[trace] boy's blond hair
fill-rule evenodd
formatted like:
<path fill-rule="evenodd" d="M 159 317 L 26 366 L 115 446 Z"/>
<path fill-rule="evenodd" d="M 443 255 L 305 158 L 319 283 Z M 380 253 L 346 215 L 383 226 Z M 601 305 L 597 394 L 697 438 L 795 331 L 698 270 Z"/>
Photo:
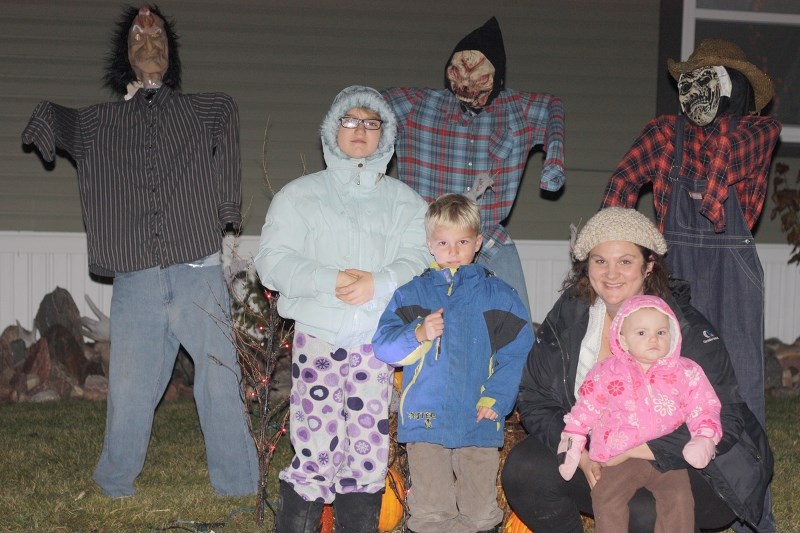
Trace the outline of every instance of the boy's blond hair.
<path fill-rule="evenodd" d="M 441 226 L 452 228 L 473 230 L 476 235 L 480 234 L 480 212 L 476 202 L 460 194 L 451 193 L 440 196 L 429 206 L 425 216 L 425 222 L 426 236 L 430 236 L 436 227 Z"/>

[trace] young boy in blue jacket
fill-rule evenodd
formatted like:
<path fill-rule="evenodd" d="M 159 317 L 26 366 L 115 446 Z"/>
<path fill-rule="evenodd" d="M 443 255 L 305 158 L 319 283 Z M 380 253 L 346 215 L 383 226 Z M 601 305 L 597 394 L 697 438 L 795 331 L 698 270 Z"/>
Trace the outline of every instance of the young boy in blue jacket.
<path fill-rule="evenodd" d="M 497 504 L 496 477 L 499 464 L 499 450 L 504 440 L 504 418 L 514 407 L 522 368 L 533 343 L 533 334 L 526 308 L 512 288 L 481 265 L 472 263 L 482 244 L 479 210 L 476 203 L 461 194 L 446 194 L 429 206 L 425 219 L 427 245 L 436 262 L 429 269 L 398 289 L 381 317 L 373 342 L 373 349 L 378 358 L 392 365 L 405 367 L 398 417 L 398 441 L 406 443 L 412 486 L 408 496 L 410 516 L 408 527 L 416 533 L 468 533 L 493 531 L 504 515 Z"/>

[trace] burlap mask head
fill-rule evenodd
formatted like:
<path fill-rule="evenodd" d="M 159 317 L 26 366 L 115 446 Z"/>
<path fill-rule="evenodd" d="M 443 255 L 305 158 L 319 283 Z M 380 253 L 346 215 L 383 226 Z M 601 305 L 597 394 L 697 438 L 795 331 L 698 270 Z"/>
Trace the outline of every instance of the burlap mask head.
<path fill-rule="evenodd" d="M 505 67 L 506 60 L 501 30 L 494 16 L 482 26 L 474 30 L 460 41 L 453 50 L 445 70 L 446 84 L 463 105 L 475 111 L 479 111 L 490 104 L 504 87 Z"/>

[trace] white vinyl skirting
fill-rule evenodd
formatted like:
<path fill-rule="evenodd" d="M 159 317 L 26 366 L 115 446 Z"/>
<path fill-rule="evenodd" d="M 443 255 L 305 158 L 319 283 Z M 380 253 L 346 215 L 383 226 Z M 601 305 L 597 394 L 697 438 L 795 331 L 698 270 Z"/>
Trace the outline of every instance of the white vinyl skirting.
<path fill-rule="evenodd" d="M 70 292 L 82 315 L 95 318 L 85 300 L 88 295 L 105 314 L 109 312 L 113 285 L 94 282 L 88 274 L 85 233 L 27 232 L 7 232 L 0 232 L 0 329 L 18 322 L 27 329 L 32 329 L 35 315 L 43 296 L 60 286 Z M 793 342 L 800 334 L 800 266 L 786 264 L 792 248 L 788 245 L 766 244 L 757 246 L 765 274 L 765 334 L 767 338 L 776 337 L 787 343 Z M 561 284 L 569 267 L 568 243 L 564 241 L 516 240 L 525 274 L 534 322 L 541 322 L 557 298 Z M 242 236 L 238 247 L 243 258 L 252 258 L 258 247 L 258 236 Z"/>

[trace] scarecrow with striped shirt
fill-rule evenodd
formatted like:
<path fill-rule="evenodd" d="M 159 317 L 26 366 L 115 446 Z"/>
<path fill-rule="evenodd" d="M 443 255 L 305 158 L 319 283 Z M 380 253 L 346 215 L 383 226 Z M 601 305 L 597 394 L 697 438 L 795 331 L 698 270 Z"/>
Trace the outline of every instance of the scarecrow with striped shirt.
<path fill-rule="evenodd" d="M 195 362 L 194 395 L 205 442 L 210 481 L 218 495 L 237 496 L 255 494 L 258 478 L 258 458 L 245 416 L 235 349 L 221 327 L 230 315 L 230 301 L 220 259 L 224 232 L 237 229 L 241 221 L 241 184 L 237 108 L 229 95 L 218 93 L 184 95 L 180 91 L 181 69 L 176 35 L 170 22 L 156 7 L 127 8 L 119 20 L 105 77 L 106 85 L 123 100 L 75 109 L 44 101 L 38 105 L 22 135 L 23 143 L 35 145 L 44 160 L 52 162 L 57 148 L 67 153 L 77 164 L 78 183 L 87 238 L 90 273 L 115 279 L 111 307 L 111 349 L 106 429 L 103 449 L 93 478 L 107 496 L 117 498 L 135 494 L 134 481 L 145 463 L 154 412 L 169 383 L 179 347 L 183 346 Z"/>

